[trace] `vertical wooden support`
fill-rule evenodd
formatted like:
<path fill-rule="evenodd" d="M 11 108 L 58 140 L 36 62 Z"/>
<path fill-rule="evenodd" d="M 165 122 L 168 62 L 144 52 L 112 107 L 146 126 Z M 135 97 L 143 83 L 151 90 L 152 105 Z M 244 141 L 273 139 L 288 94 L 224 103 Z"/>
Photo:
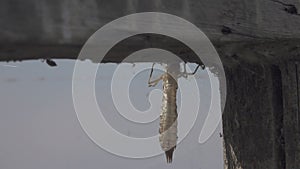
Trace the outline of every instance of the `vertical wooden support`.
<path fill-rule="evenodd" d="M 299 118 L 299 110 L 300 82 L 299 84 L 300 76 L 300 65 L 293 61 L 291 61 L 284 64 L 281 69 L 283 78 L 282 82 L 283 86 L 284 115 L 283 118 L 284 123 L 283 130 L 285 141 L 285 145 L 286 167 L 288 169 L 300 169 L 300 142 L 299 123 L 300 119 Z"/>
<path fill-rule="evenodd" d="M 279 67 L 270 65 L 254 64 L 240 64 L 235 67 L 225 68 L 227 81 L 227 99 L 225 109 L 223 116 L 224 147 L 226 150 L 225 161 L 228 162 L 226 167 L 229 169 L 251 169 L 255 168 L 274 169 L 284 169 L 285 163 L 284 151 L 282 146 L 280 145 L 281 131 L 280 131 L 283 125 L 283 116 L 281 76 Z"/>

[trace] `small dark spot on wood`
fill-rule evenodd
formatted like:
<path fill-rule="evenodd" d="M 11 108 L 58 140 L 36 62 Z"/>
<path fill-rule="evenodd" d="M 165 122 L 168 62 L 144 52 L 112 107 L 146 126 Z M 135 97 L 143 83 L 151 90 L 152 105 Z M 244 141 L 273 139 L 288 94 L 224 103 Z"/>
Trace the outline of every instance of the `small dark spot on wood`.
<path fill-rule="evenodd" d="M 225 35 L 232 33 L 232 31 L 229 27 L 225 26 L 223 26 L 221 30 L 221 32 Z"/>
<path fill-rule="evenodd" d="M 146 35 L 146 40 L 150 40 L 151 36 L 150 38 L 150 35 Z"/>
<path fill-rule="evenodd" d="M 238 55 L 237 54 L 233 54 L 232 56 L 233 57 L 231 58 L 238 59 Z"/>
<path fill-rule="evenodd" d="M 57 65 L 54 61 L 50 59 L 46 59 L 46 63 L 50 66 L 53 67 L 57 66 Z"/>
<path fill-rule="evenodd" d="M 271 0 L 274 2 L 282 5 L 286 7 L 284 9 L 287 13 L 295 15 L 299 15 L 296 6 L 292 4 L 290 4 L 276 0 Z"/>
<path fill-rule="evenodd" d="M 295 51 L 299 48 L 296 46 L 292 47 L 291 47 L 289 51 Z"/>
<path fill-rule="evenodd" d="M 294 6 L 296 5 L 290 5 L 287 7 L 283 9 L 288 13 L 293 14 L 298 14 L 298 11 L 296 7 Z"/>

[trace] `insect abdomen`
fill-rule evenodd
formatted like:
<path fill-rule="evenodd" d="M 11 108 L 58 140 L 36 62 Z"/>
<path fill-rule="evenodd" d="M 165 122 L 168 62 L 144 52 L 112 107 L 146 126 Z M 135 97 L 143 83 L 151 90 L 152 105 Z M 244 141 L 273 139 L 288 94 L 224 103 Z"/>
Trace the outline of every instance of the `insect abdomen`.
<path fill-rule="evenodd" d="M 159 140 L 162 148 L 164 152 L 165 150 L 166 158 L 168 163 L 172 162 L 173 151 L 175 150 L 177 142 L 177 119 L 178 113 L 177 115 L 176 95 L 178 86 L 177 85 L 177 80 L 173 79 L 172 76 L 166 73 L 163 78 L 163 98 L 162 111 L 160 117 L 160 127 L 159 131 L 160 135 Z"/>

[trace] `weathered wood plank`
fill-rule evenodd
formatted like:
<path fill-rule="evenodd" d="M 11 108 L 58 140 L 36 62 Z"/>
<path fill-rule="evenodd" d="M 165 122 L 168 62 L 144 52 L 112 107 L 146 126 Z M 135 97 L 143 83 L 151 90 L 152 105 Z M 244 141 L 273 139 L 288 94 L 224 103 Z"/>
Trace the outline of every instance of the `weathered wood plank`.
<path fill-rule="evenodd" d="M 291 6 L 300 9 L 300 1 L 296 0 L 289 0 L 282 3 L 277 0 L 260 0 L 252 1 L 230 0 L 183 0 L 165 1 L 159 0 L 149 1 L 127 0 L 111 0 L 107 1 L 91 0 L 82 1 L 80 0 L 53 0 L 49 1 L 45 0 L 1 0 L 0 5 L 0 61 L 45 58 L 45 57 L 58 58 L 69 58 L 76 59 L 80 48 L 91 35 L 102 26 L 111 21 L 125 15 L 138 12 L 153 11 L 163 12 L 173 14 L 188 20 L 193 23 L 201 29 L 217 47 L 220 53 L 225 53 L 223 57 L 230 57 L 238 55 L 249 60 L 262 59 L 278 60 L 278 58 L 296 58 L 300 53 L 300 45 L 299 41 L 300 37 L 300 17 L 298 13 L 293 13 L 288 10 Z M 117 51 L 112 59 L 106 61 L 114 61 L 119 60 Z M 286 51 L 291 52 L 291 55 L 281 55 Z M 191 61 L 187 57 L 185 61 Z M 229 29 L 224 32 L 224 28 Z"/>
<path fill-rule="evenodd" d="M 283 90 L 284 112 L 284 128 L 283 128 L 285 144 L 286 166 L 287 169 L 291 168 L 292 169 L 300 168 L 300 148 L 299 144 L 300 140 L 299 133 L 299 83 L 299 69 L 298 65 L 294 62 L 288 62 L 284 64 L 282 69 L 283 81 L 282 80 L 283 86 Z"/>
<path fill-rule="evenodd" d="M 191 21 L 206 33 L 210 39 L 218 41 L 226 41 L 258 39 L 295 38 L 300 36 L 300 29 L 298 29 L 300 24 L 300 15 L 289 13 L 284 9 L 290 7 L 286 4 L 294 5 L 296 8 L 300 8 L 300 2 L 297 0 L 292 0 L 284 1 L 286 5 L 276 0 L 260 0 L 252 1 L 230 0 L 184 0 L 164 1 L 160 0 L 150 1 L 126 0 L 111 0 L 107 1 L 91 0 L 82 1 L 80 0 L 53 0 L 49 1 L 45 0 L 2 0 L 0 3 L 0 33 L 0 43 L 5 42 L 11 42 L 15 43 L 26 42 L 36 42 L 46 44 L 71 44 L 76 45 L 81 44 L 94 32 L 102 26 L 107 23 L 122 16 L 137 12 L 156 11 L 173 14 Z M 221 31 L 224 25 L 232 30 L 232 34 L 224 35 Z"/>
<path fill-rule="evenodd" d="M 228 160 L 228 168 L 233 169 L 251 169 L 255 168 L 276 169 L 282 169 L 283 162 L 280 156 L 281 148 L 277 144 L 277 138 L 279 137 L 278 128 L 276 128 L 277 122 L 276 116 L 283 112 L 279 109 L 282 104 L 278 98 L 281 94 L 276 91 L 280 90 L 280 86 L 274 87 L 272 83 L 281 82 L 281 79 L 274 78 L 277 76 L 276 71 L 271 71 L 271 65 L 264 64 L 260 65 L 254 64 L 243 64 L 243 65 L 231 67 L 229 68 L 225 67 L 227 80 L 227 97 L 225 109 L 223 116 L 223 127 L 227 162 Z"/>

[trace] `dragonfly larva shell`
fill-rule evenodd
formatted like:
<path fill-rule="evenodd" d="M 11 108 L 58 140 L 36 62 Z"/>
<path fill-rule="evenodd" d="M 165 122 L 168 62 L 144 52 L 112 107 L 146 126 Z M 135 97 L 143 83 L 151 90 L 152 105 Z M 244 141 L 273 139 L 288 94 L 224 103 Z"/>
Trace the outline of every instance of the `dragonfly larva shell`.
<path fill-rule="evenodd" d="M 162 78 L 163 82 L 163 88 L 162 111 L 160 117 L 160 127 L 159 132 L 160 134 L 159 139 L 161 147 L 165 152 L 166 158 L 168 163 L 172 162 L 173 152 L 175 150 L 177 142 L 177 119 L 178 113 L 177 115 L 176 95 L 178 87 L 177 80 L 178 79 L 173 78 L 169 73 L 165 73 Z"/>
<path fill-rule="evenodd" d="M 184 71 L 180 73 L 180 66 L 179 62 L 174 62 L 166 65 L 166 72 L 158 79 L 151 81 L 152 74 L 153 72 L 153 68 L 154 64 L 153 64 L 148 82 L 148 86 L 155 86 L 161 79 L 163 82 L 163 88 L 162 111 L 160 115 L 159 139 L 161 147 L 165 152 L 167 163 L 172 163 L 173 153 L 176 147 L 178 137 L 177 136 L 177 116 L 178 118 L 177 109 L 176 98 L 178 86 L 177 80 L 181 77 L 186 77 L 189 75 L 194 75 L 198 69 L 200 65 L 199 64 L 193 73 L 187 73 L 185 65 L 184 66 Z"/>

